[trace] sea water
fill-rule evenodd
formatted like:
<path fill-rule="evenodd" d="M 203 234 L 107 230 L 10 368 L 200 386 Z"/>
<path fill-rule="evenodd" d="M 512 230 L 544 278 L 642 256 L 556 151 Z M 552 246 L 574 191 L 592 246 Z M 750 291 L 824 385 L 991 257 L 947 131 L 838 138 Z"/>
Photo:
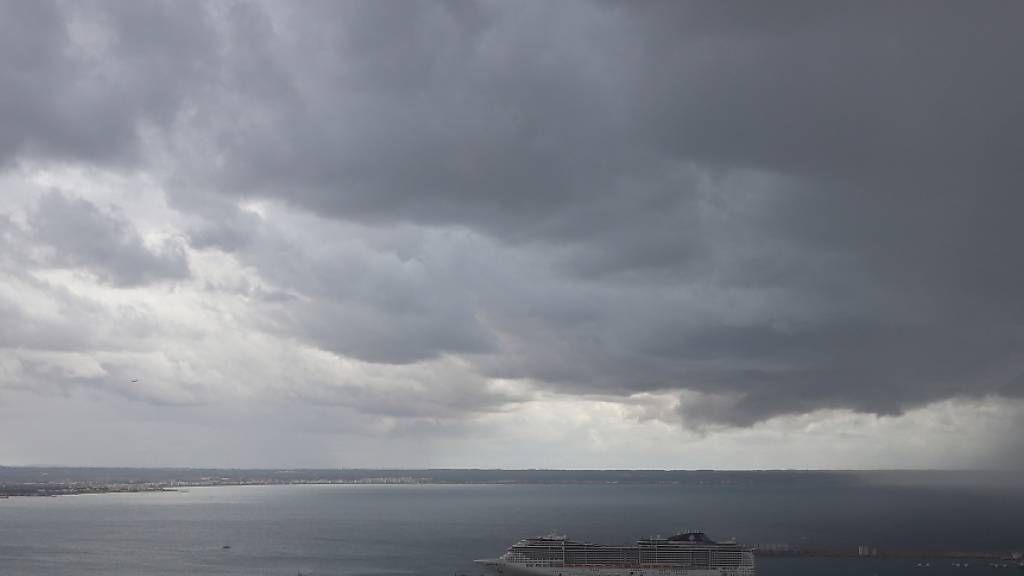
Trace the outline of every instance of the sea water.
<path fill-rule="evenodd" d="M 802 547 L 969 549 L 1007 551 L 1024 549 L 1024 491 L 1005 488 L 931 485 L 927 486 L 829 482 L 811 477 L 799 482 L 752 482 L 741 485 L 723 485 L 711 479 L 707 485 L 312 485 L 191 488 L 176 492 L 0 499 L 0 576 L 296 575 L 477 575 L 483 571 L 471 560 L 496 556 L 521 537 L 558 533 L 583 541 L 619 543 L 684 529 L 699 529 L 718 539 L 735 538 L 743 544 L 786 544 Z M 930 568 L 918 568 L 921 559 L 857 558 L 759 558 L 760 575 L 934 575 L 1019 574 L 1015 569 L 990 567 L 987 561 L 968 559 L 969 567 L 953 567 L 954 559 L 933 559 Z"/>

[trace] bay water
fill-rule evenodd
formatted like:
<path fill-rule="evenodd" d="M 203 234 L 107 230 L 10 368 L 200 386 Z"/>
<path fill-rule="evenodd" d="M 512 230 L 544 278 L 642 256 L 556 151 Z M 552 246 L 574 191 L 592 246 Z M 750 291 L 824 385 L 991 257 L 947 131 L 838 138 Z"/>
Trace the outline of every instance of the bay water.
<path fill-rule="evenodd" d="M 800 482 L 750 482 L 739 485 L 722 484 L 464 485 L 306 485 L 203 487 L 170 492 L 0 499 L 0 576 L 297 575 L 477 575 L 484 572 L 471 560 L 497 556 L 519 538 L 556 533 L 584 541 L 620 543 L 685 529 L 700 529 L 717 539 L 735 538 L 743 544 L 785 544 L 802 547 L 876 547 L 1012 551 L 1024 549 L 1024 488 L 880 482 L 831 482 L 810 477 Z M 968 567 L 956 567 L 951 559 L 930 560 L 931 568 L 918 567 L 924 558 L 768 558 L 758 559 L 760 575 L 933 575 L 1018 574 L 1016 569 L 991 567 L 987 561 L 971 560 Z"/>

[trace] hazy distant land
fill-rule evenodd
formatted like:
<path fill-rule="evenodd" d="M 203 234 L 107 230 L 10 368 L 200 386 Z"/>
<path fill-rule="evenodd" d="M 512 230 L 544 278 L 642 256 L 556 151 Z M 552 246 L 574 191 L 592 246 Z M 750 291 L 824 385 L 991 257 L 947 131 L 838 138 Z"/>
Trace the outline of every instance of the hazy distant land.
<path fill-rule="evenodd" d="M 1013 484 L 1016 472 L 938 471 L 810 471 L 788 470 L 743 471 L 681 470 L 513 470 L 491 469 L 259 469 L 14 467 L 0 467 L 0 497 L 23 496 L 48 496 L 121 492 L 169 491 L 198 486 L 280 485 L 295 484 L 628 484 L 739 485 L 755 482 L 762 486 L 767 482 L 790 486 L 805 482 L 845 484 L 868 483 L 945 485 L 977 485 L 991 487 Z"/>

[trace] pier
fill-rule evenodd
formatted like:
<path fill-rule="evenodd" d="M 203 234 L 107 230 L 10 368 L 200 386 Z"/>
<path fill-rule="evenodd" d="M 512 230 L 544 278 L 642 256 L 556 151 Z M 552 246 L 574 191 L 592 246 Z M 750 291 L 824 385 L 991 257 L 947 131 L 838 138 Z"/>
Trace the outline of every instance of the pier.
<path fill-rule="evenodd" d="M 1020 563 L 1023 556 L 1017 552 L 978 551 L 941 549 L 881 548 L 865 546 L 859 546 L 855 548 L 798 548 L 785 545 L 762 545 L 755 548 L 755 556 L 762 557 L 872 557 L 905 558 L 999 560 Z"/>

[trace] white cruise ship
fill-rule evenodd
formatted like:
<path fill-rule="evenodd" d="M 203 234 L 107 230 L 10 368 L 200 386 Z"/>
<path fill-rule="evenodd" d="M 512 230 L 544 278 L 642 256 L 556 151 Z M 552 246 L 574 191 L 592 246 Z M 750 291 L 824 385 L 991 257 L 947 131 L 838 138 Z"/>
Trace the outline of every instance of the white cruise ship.
<path fill-rule="evenodd" d="M 513 545 L 500 558 L 475 561 L 504 576 L 752 576 L 756 574 L 753 549 L 730 542 L 721 543 L 712 541 L 702 532 L 683 532 L 670 537 L 641 539 L 634 545 L 602 545 L 576 542 L 563 536 L 524 539 Z"/>

